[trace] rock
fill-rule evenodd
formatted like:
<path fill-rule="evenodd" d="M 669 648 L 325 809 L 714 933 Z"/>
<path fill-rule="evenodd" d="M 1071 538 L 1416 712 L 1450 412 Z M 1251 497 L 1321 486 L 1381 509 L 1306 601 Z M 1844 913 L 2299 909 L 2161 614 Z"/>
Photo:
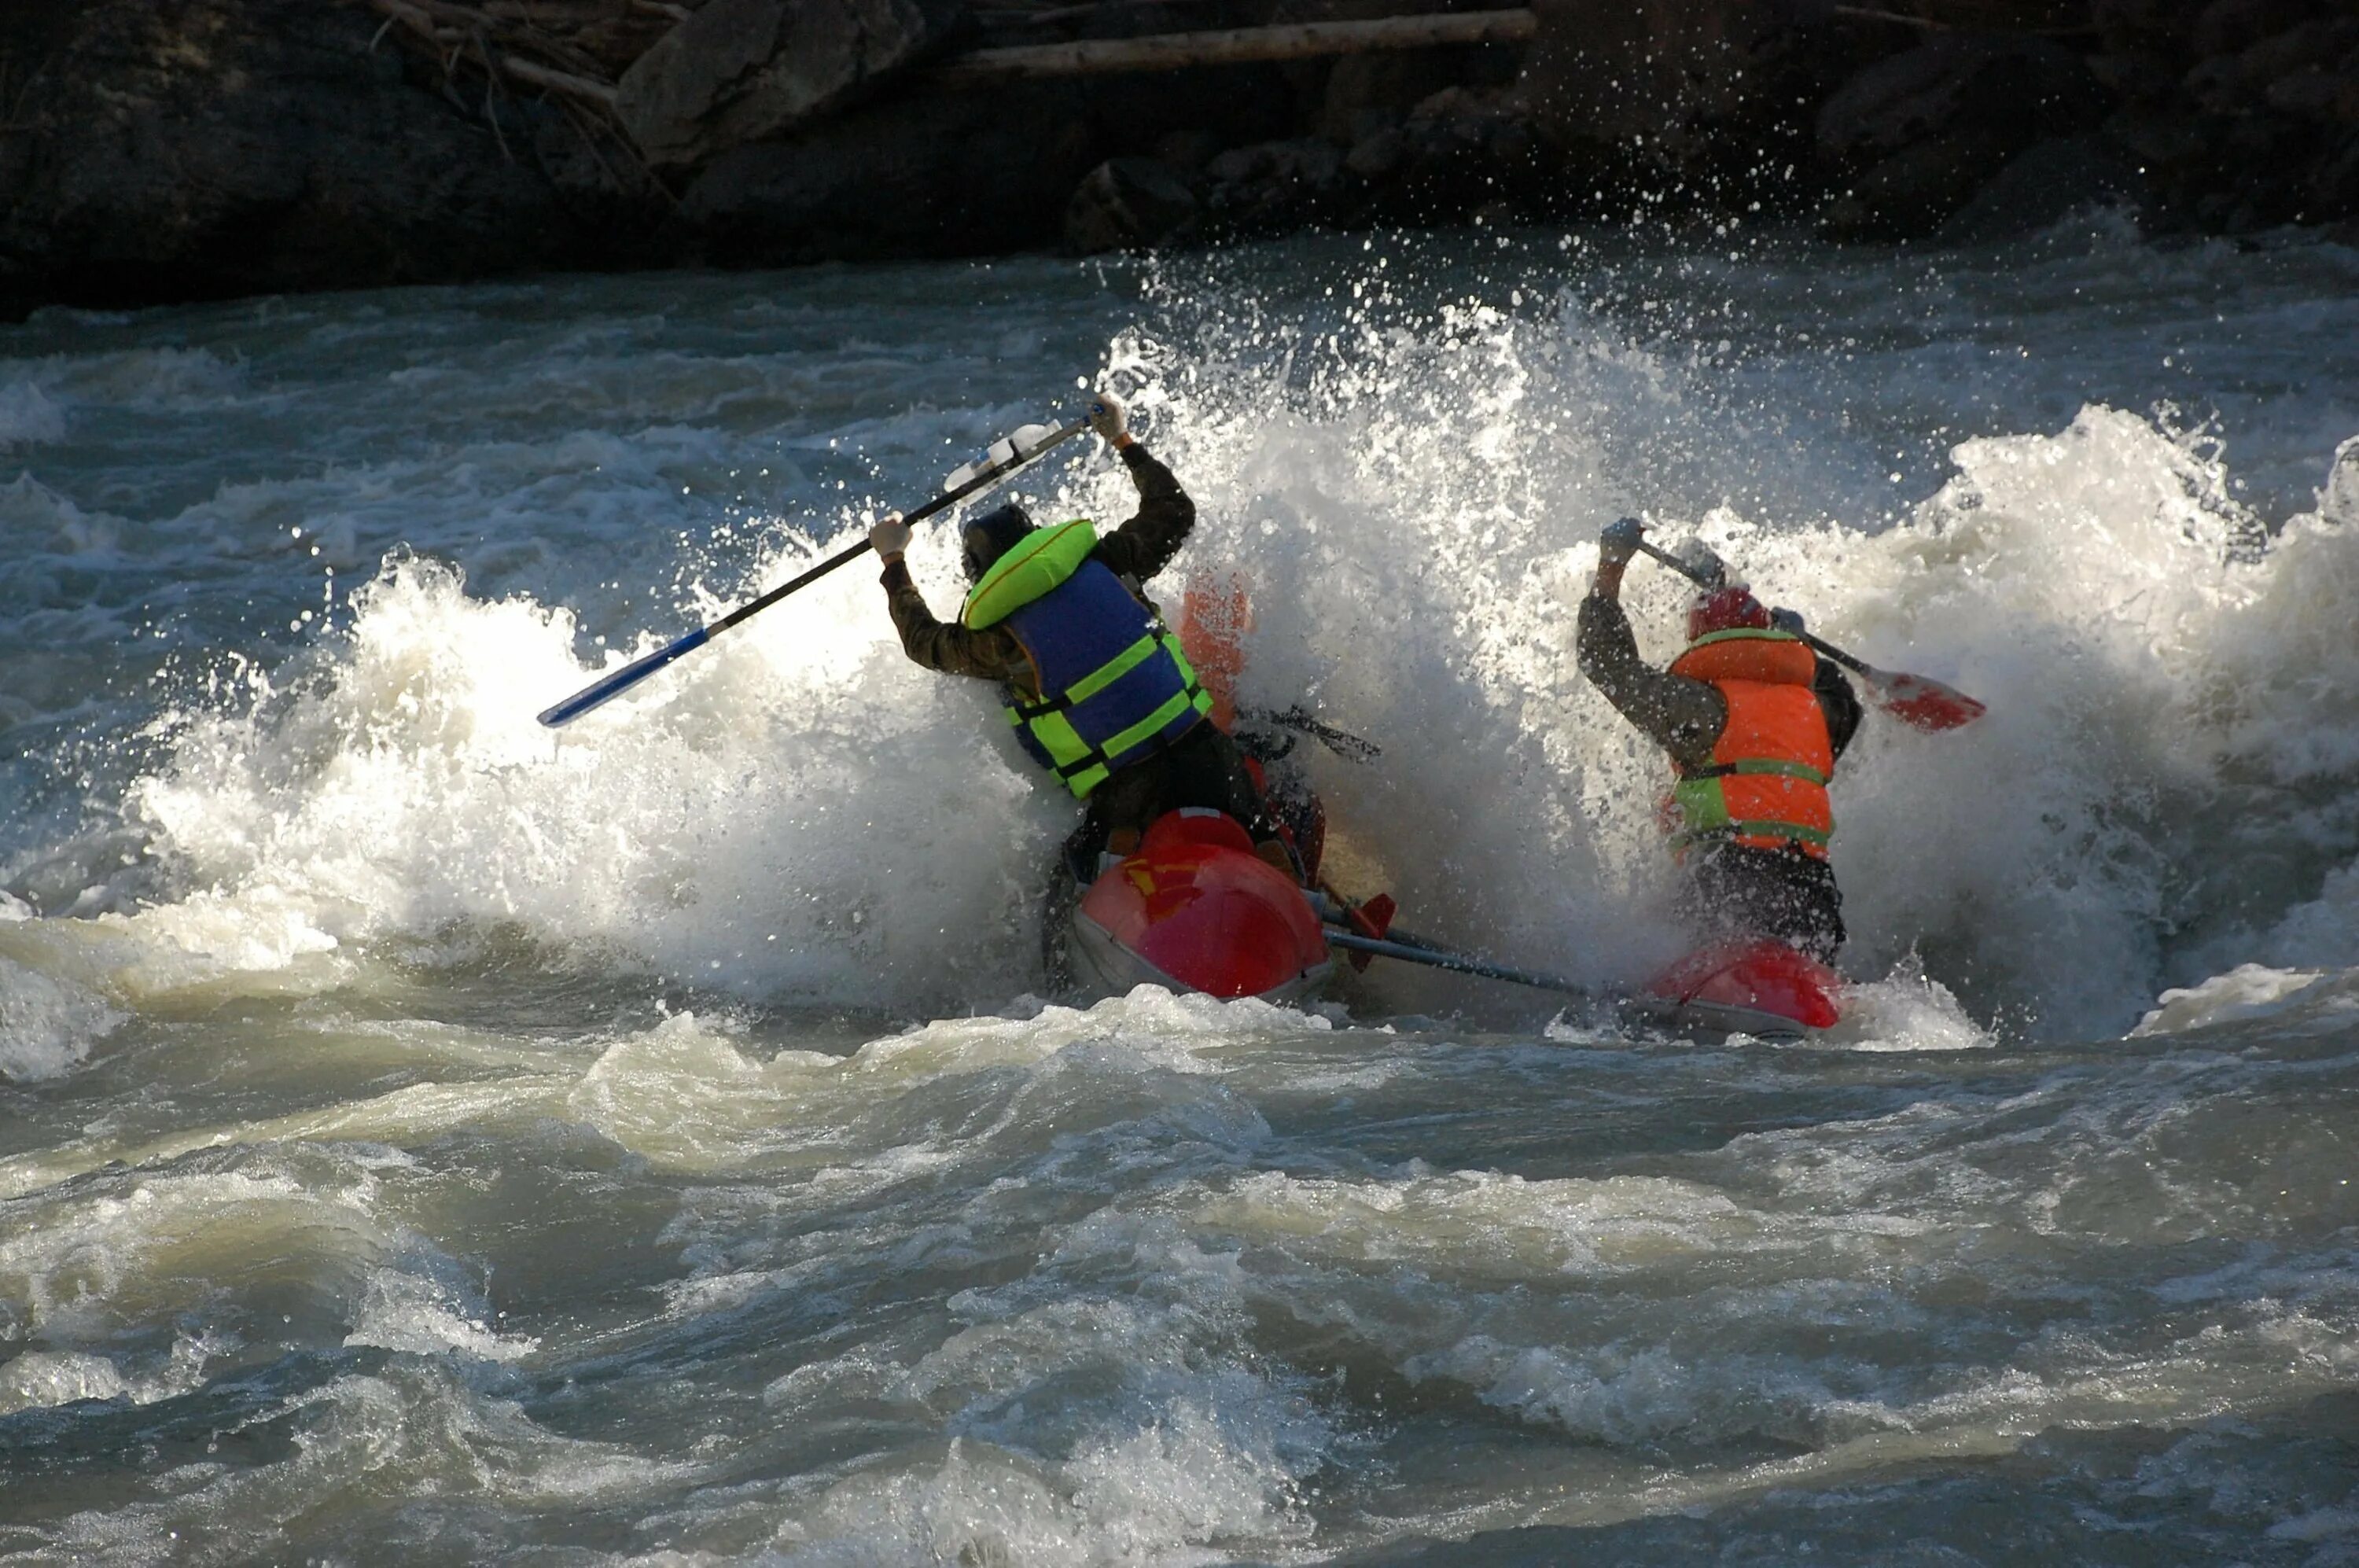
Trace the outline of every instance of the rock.
<path fill-rule="evenodd" d="M 1815 128 L 1819 147 L 1835 167 L 1854 169 L 1848 190 L 1822 216 L 1821 230 L 1835 237 L 1894 240 L 1929 237 L 2014 157 L 2041 138 L 2076 136 L 2093 129 L 2112 106 L 2082 59 L 2043 40 L 1948 35 L 1872 64 L 1834 93 L 1820 109 Z"/>
<path fill-rule="evenodd" d="M 1147 247 L 1183 234 L 1198 217 L 1198 202 L 1187 185 L 1169 168 L 1150 158 L 1125 158 L 1106 160 L 1090 172 L 1076 189 L 1065 212 L 1064 232 L 1068 247 L 1082 254 Z"/>
<path fill-rule="evenodd" d="M 442 95 L 438 76 L 420 81 L 391 41 L 371 49 L 382 20 L 357 5 L 281 0 L 9 0 L 0 6 L 0 80 L 7 83 L 6 130 L 0 130 L 0 315 L 44 303 L 136 304 L 285 290 L 460 279 L 569 266 L 620 267 L 664 258 L 655 193 L 616 186 L 560 113 L 524 99 L 499 99 L 501 136 L 483 116 L 480 82 L 463 110 Z"/>
<path fill-rule="evenodd" d="M 2167 98 L 2179 83 L 2167 58 L 2153 50 L 2128 49 L 2089 57 L 2088 65 L 2098 86 L 2114 100 L 2123 103 L 2155 102 Z"/>
<path fill-rule="evenodd" d="M 1206 176 L 1219 183 L 1234 186 L 1272 183 L 1318 187 L 1332 183 L 1342 168 L 1342 154 L 1330 143 L 1316 137 L 1256 144 L 1223 152 L 1206 166 Z"/>
<path fill-rule="evenodd" d="M 2344 86 L 2339 78 L 2325 69 L 2314 67 L 2285 74 L 2270 83 L 2263 93 L 2266 103 L 2278 111 L 2304 118 L 2325 119 L 2333 117 Z"/>
<path fill-rule="evenodd" d="M 680 215 L 701 242 L 704 258 L 724 265 L 762 265 L 822 259 L 969 256 L 1036 247 L 1055 242 L 1073 188 L 1103 154 L 1062 94 L 942 93 L 865 106 L 794 135 L 721 153 L 696 175 L 680 198 Z"/>
<path fill-rule="evenodd" d="M 1821 218 L 1821 232 L 1829 237 L 1846 241 L 1893 241 L 1927 237 L 1966 203 L 1977 188 L 2000 168 L 2007 153 L 1996 141 L 1960 135 L 1922 139 L 1869 167 Z"/>
<path fill-rule="evenodd" d="M 2091 0 L 2088 20 L 2108 51 L 2128 53 L 2166 47 L 2185 34 L 2187 18 L 2184 0 Z"/>
<path fill-rule="evenodd" d="M 880 81 L 918 60 L 943 41 L 963 11 L 960 0 L 712 0 L 665 36 L 625 72 L 618 85 L 617 113 L 645 158 L 658 167 L 693 166 L 732 147 L 775 136 L 848 108 Z"/>
<path fill-rule="evenodd" d="M 1678 158 L 1701 150 L 1715 127 L 1744 121 L 1766 105 L 1780 114 L 1792 103 L 1777 104 L 1780 80 L 1763 66 L 1780 36 L 1831 11 L 1827 8 L 1764 4 L 1761 0 L 1530 0 L 1540 27 L 1526 56 L 1516 91 L 1546 139 L 1560 145 L 1582 142 L 1627 147 L 1637 137 Z"/>
<path fill-rule="evenodd" d="M 1323 223 L 1335 215 L 1344 193 L 1343 155 L 1331 143 L 1320 138 L 1305 138 L 1233 148 L 1213 158 L 1204 170 L 1212 186 L 1207 203 L 1208 214 L 1223 227 L 1247 234 Z"/>
<path fill-rule="evenodd" d="M 1352 173 L 1370 182 L 1381 182 L 1391 179 L 1402 166 L 1408 152 L 1408 140 L 1402 130 L 1396 125 L 1376 129 L 1354 143 L 1345 159 L 1345 167 Z"/>
<path fill-rule="evenodd" d="M 2235 55 L 2222 55 L 2206 58 L 2189 71 L 2182 84 L 2186 96 L 2198 107 L 2211 115 L 2234 114 L 2243 104 L 2245 97 L 2242 74 Z"/>
<path fill-rule="evenodd" d="M 2078 216 L 2110 208 L 2141 206 L 2146 193 L 2136 169 L 2095 136 L 2041 141 L 2011 160 L 1937 232 L 1943 243 L 1961 245 L 1986 244 L 2029 236 Z"/>
<path fill-rule="evenodd" d="M 1172 131 L 1157 139 L 1153 145 L 1152 155 L 1157 161 L 1183 176 L 1192 176 L 1201 171 L 1222 149 L 1219 138 L 1211 132 L 1200 127 L 1189 127 Z"/>
<path fill-rule="evenodd" d="M 1818 109 L 1815 137 L 1822 149 L 1837 155 L 1889 152 L 1939 129 L 1954 117 L 1969 72 L 1961 67 L 1979 61 L 1979 54 L 1962 57 L 1955 49 L 1930 44 L 1882 60 L 1856 75 Z"/>
<path fill-rule="evenodd" d="M 1258 178 L 1272 166 L 1273 158 L 1269 147 L 1261 145 L 1225 149 L 1207 163 L 1204 169 L 1205 177 L 1218 184 L 1233 186 L 1244 184 Z"/>
<path fill-rule="evenodd" d="M 1850 80 L 1821 106 L 1815 124 L 1820 148 L 1839 158 L 1864 159 L 1890 153 L 1930 136 L 1964 136 L 2019 147 L 2043 136 L 2069 135 L 2093 128 L 2109 108 L 2084 60 L 2060 47 L 2034 39 L 1949 35 L 1876 62 Z"/>
<path fill-rule="evenodd" d="M 1517 119 L 1508 118 L 1495 122 L 1490 128 L 1487 139 L 1487 151 L 1494 161 L 1509 166 L 1528 163 L 1538 154 L 1538 145 L 1536 134 L 1531 126 Z"/>
<path fill-rule="evenodd" d="M 2197 16 L 2187 37 L 2191 54 L 2199 59 L 2237 54 L 2267 38 L 2287 31 L 2317 16 L 2319 8 L 2313 0 L 2212 0 Z"/>
<path fill-rule="evenodd" d="M 1427 96 L 1402 121 L 1374 114 L 1364 116 L 1362 132 L 1343 160 L 1343 178 L 1358 187 L 1348 193 L 1351 221 L 1410 224 L 1465 221 L 1479 209 L 1487 209 L 1495 221 L 1507 211 L 1539 211 L 1547 203 L 1536 193 L 1558 167 L 1544 160 L 1520 99 L 1511 92 L 1473 93 L 1457 86 Z"/>
<path fill-rule="evenodd" d="M 2307 197 L 2313 210 L 2322 217 L 2359 215 L 2359 140 L 2354 140 L 2321 164 L 2310 182 Z M 2343 243 L 2359 245 L 2359 234 Z"/>
<path fill-rule="evenodd" d="M 2205 123 L 2198 116 L 2143 107 L 2125 109 L 2110 119 L 2103 129 L 2105 138 L 2132 164 L 2158 169 L 2170 169 L 2196 163 L 2212 150 L 2214 144 Z"/>
<path fill-rule="evenodd" d="M 2264 93 L 2269 83 L 2296 71 L 2340 66 L 2351 60 L 2359 47 L 2359 18 L 2339 18 L 2305 24 L 2256 43 L 2237 57 L 2237 70 L 2246 87 Z"/>
<path fill-rule="evenodd" d="M 1342 145 L 1353 145 L 1372 131 L 1371 121 L 1397 121 L 1416 104 L 1440 91 L 1456 85 L 1463 73 L 1445 50 L 1408 50 L 1348 56 L 1336 61 L 1326 82 L 1317 126 L 1319 134 Z"/>

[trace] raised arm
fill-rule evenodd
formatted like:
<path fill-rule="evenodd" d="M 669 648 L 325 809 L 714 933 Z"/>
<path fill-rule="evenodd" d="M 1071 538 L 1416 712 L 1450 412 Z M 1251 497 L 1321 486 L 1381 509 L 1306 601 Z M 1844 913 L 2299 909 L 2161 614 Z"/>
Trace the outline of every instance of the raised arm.
<path fill-rule="evenodd" d="M 1592 587 L 1577 615 L 1575 652 L 1579 668 L 1613 706 L 1685 768 L 1707 766 L 1727 716 L 1724 700 L 1710 684 L 1653 669 L 1640 656 L 1632 628 L 1618 598 L 1623 572 L 1631 555 L 1610 529 L 1601 543 L 1601 561 Z"/>
<path fill-rule="evenodd" d="M 1133 517 L 1102 539 L 1095 557 L 1116 573 L 1143 583 L 1167 566 L 1184 543 L 1195 518 L 1195 506 L 1169 469 L 1155 458 L 1128 431 L 1125 407 L 1110 394 L 1100 394 L 1090 409 L 1093 425 L 1119 452 L 1139 494 L 1141 506 Z"/>
<path fill-rule="evenodd" d="M 1037 691 L 1037 673 L 1016 638 L 1002 626 L 975 630 L 937 620 L 909 573 L 904 557 L 911 531 L 896 512 L 871 528 L 872 544 L 886 565 L 880 580 L 888 593 L 888 609 L 908 656 L 919 666 L 947 673 L 1016 684 Z"/>

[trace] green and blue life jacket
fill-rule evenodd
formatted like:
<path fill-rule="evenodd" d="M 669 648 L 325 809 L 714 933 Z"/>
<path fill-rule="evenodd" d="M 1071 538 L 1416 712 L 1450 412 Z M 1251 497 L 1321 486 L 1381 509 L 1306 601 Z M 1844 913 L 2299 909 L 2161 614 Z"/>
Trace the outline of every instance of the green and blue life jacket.
<path fill-rule="evenodd" d="M 1077 520 L 1027 535 L 995 561 L 970 591 L 961 618 L 971 630 L 1004 624 L 1021 645 L 1038 673 L 1039 696 L 1036 701 L 1011 688 L 1006 714 L 1028 755 L 1058 775 L 1076 797 L 1084 798 L 1114 773 L 1159 751 L 1184 736 L 1212 707 L 1174 636 L 1107 566 L 1093 558 L 1098 541 L 1092 523 Z"/>

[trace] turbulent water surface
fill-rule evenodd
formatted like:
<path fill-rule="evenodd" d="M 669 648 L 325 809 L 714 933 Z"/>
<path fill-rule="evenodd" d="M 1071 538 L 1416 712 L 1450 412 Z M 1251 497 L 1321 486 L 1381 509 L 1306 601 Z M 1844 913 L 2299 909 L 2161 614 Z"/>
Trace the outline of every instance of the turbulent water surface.
<path fill-rule="evenodd" d="M 2155 247 L 2102 227 L 2004 252 L 1910 258 L 1728 238 L 1668 255 L 1594 234 L 1316 241 L 1149 268 L 1046 262 L 567 281 L 38 318 L 0 339 L 0 1552 L 28 1563 L 2359 1563 L 2359 254 L 2320 241 Z M 907 663 L 866 564 L 827 580 L 559 735 L 537 710 L 927 495 L 960 459 L 1109 374 L 1202 507 L 1167 586 L 1239 574 L 1255 600 L 1246 699 L 1316 709 L 1386 748 L 1374 766 L 1315 757 L 1347 887 L 1391 889 L 1421 933 L 1611 987 L 1680 951 L 1653 811 L 1662 765 L 1572 672 L 1570 631 L 1601 523 L 1624 511 L 1711 542 L 1832 639 L 1981 696 L 1987 719 L 1938 737 L 1872 718 L 1836 786 L 1855 1008 L 1810 1048 L 1651 1037 L 1484 983 L 1377 968 L 1308 1012 L 1141 992 L 1080 1009 L 1040 999 L 1037 895 L 1072 804 L 1014 763 L 989 691 Z M 1077 441 L 1018 485 L 1042 515 L 1126 516 L 1121 467 Z M 1672 650 L 1680 595 L 1642 561 L 1629 594 L 1647 649 Z M 911 559 L 939 607 L 956 593 L 955 545 L 929 531 Z"/>

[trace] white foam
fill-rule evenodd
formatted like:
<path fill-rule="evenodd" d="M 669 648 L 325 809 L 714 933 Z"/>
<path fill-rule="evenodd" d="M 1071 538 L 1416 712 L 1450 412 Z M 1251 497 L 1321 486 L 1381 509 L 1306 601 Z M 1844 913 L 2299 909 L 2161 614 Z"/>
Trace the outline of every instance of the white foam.
<path fill-rule="evenodd" d="M 1979 1018 L 2004 1012 L 2046 1034 L 2119 1032 L 2158 990 L 2256 957 L 2256 929 L 2169 934 L 2188 888 L 2241 876 L 2266 918 L 2313 898 L 2334 797 L 2359 773 L 2359 658 L 2344 630 L 2359 570 L 2343 468 L 2261 556 L 2221 444 L 2129 412 L 2090 405 L 2060 430 L 1965 441 L 1940 493 L 1870 531 L 1828 516 L 1834 454 L 1760 435 L 1783 410 L 1732 408 L 1706 369 L 1647 351 L 1578 303 L 1538 317 L 1457 303 L 1406 325 L 1368 307 L 1311 343 L 1243 299 L 1196 337 L 1125 332 L 1109 354 L 1201 507 L 1201 523 L 1165 593 L 1199 570 L 1243 571 L 1256 605 L 1246 699 L 1281 708 L 1313 691 L 1329 718 L 1387 745 L 1380 765 L 1354 768 L 1309 751 L 1338 829 L 1419 931 L 1509 960 L 1626 985 L 1681 949 L 1654 819 L 1664 766 L 1573 670 L 1570 628 L 1603 519 L 1649 507 L 1660 538 L 1706 537 L 1769 597 L 1808 609 L 1815 630 L 1872 659 L 1951 680 L 1991 704 L 1987 719 L 1936 736 L 1872 716 L 1835 787 L 1854 972 L 1886 974 L 1913 953 Z M 451 921 L 512 924 L 543 942 L 764 998 L 810 996 L 929 1015 L 1000 1005 L 1038 985 L 1038 897 L 1074 805 L 1013 754 L 988 689 L 912 668 L 862 573 L 817 585 L 555 735 L 531 714 L 676 630 L 668 624 L 584 665 L 565 609 L 472 595 L 449 568 L 404 560 L 353 601 L 349 637 L 216 712 L 158 727 L 169 757 L 131 789 L 130 805 L 210 931 L 198 945 L 225 964 L 286 969 L 299 946 L 429 934 Z M 1020 484 L 1043 515 L 1125 516 L 1132 491 L 1117 466 L 1076 450 Z M 1680 586 L 1642 563 L 1627 593 L 1647 650 L 1672 648 Z M 949 529 L 921 535 L 912 567 L 939 606 L 958 589 Z M 1369 982 L 1378 1006 L 1417 1007 L 1446 983 L 1395 967 Z M 1939 1000 L 1889 1036 L 1965 1040 Z M 2283 946 L 2347 939 L 2354 927 L 2331 898 L 2313 935 L 2286 928 Z M 848 520 L 849 509 L 746 525 L 777 538 Z M 737 597 L 734 568 L 701 589 L 681 625 Z M 772 583 L 820 553 L 788 541 L 756 573 Z M 645 461 L 603 438 L 586 463 Z"/>
<path fill-rule="evenodd" d="M 2359 528 L 2359 435 L 2343 441 L 2337 449 L 2325 483 L 2321 488 L 2317 511 L 2321 520 L 2339 528 Z"/>
<path fill-rule="evenodd" d="M 1761 1431 L 1784 1435 L 1806 1432 L 1834 1396 L 1802 1363 L 1783 1357 L 1732 1356 L 1690 1356 L 1658 1346 L 1611 1346 L 1578 1353 L 1551 1346 L 1513 1345 L 1477 1334 L 1439 1352 L 1410 1357 L 1402 1369 L 1414 1382 L 1444 1377 L 1472 1386 L 1484 1403 L 1512 1411 L 1525 1420 L 1559 1428 L 1577 1439 L 1619 1445 L 1651 1442 L 1678 1432 L 1697 1432 L 1714 1438 Z"/>
<path fill-rule="evenodd" d="M 1882 981 L 1855 983 L 1847 989 L 1840 1020 L 1814 1043 L 1866 1051 L 1951 1051 L 1986 1048 L 1995 1043 L 1995 1037 L 1969 1016 L 1953 992 L 1926 974 L 1921 961 L 1913 953 L 1901 959 Z"/>
<path fill-rule="evenodd" d="M 0 953 L 0 1075 L 18 1082 L 51 1078 L 70 1072 L 86 1057 L 93 1042 L 118 1028 L 128 1017 L 92 992 L 64 978 L 41 973 Z"/>
<path fill-rule="evenodd" d="M 205 1334 L 176 1334 L 169 1355 L 159 1364 L 128 1373 L 109 1356 L 82 1351 L 27 1351 L 0 1367 L 0 1415 L 29 1409 L 55 1407 L 81 1401 L 122 1399 L 131 1404 L 149 1404 L 187 1393 L 202 1385 L 206 1362 L 225 1347 L 223 1343 Z"/>
<path fill-rule="evenodd" d="M 953 1438 L 937 1465 L 903 1464 L 870 1470 L 832 1486 L 806 1514 L 782 1527 L 778 1563 L 798 1568 L 912 1562 L 1006 1562 L 1082 1568 L 1136 1563 L 1206 1563 L 1307 1541 L 1311 1530 L 1296 1500 L 1297 1484 L 1279 1451 L 1284 1439 L 1242 1387 L 1223 1389 L 1240 1403 L 1217 1407 L 1190 1398 L 1169 1398 L 1153 1415 L 1136 1414 L 1084 1438 L 1067 1460 L 1049 1463 L 972 1438 Z"/>
<path fill-rule="evenodd" d="M 347 1508 L 394 1508 L 420 1496 L 527 1511 L 625 1507 L 690 1481 L 698 1473 L 691 1465 L 645 1458 L 619 1445 L 564 1437 L 538 1426 L 516 1404 L 475 1391 L 447 1360 L 398 1360 L 375 1375 L 343 1377 L 291 1397 L 271 1412 L 292 1429 L 294 1441 L 287 1456 L 251 1465 L 197 1461 L 164 1472 L 136 1499 L 78 1512 L 43 1526 L 43 1544 L 62 1560 L 113 1568 L 165 1562 L 189 1541 L 214 1539 L 230 1530 L 241 1541 L 280 1539 L 314 1519 L 322 1498 L 336 1497 Z"/>
<path fill-rule="evenodd" d="M 2342 1508 L 2331 1507 L 2312 1509 L 2292 1517 L 2279 1519 L 2269 1525 L 2266 1532 L 2269 1539 L 2308 1542 L 2326 1541 L 2359 1535 L 2359 1508 Z"/>
<path fill-rule="evenodd" d="M 2261 964 L 2246 964 L 2192 987 L 2166 990 L 2130 1033 L 2132 1037 L 2169 1035 L 2219 1023 L 2269 1016 L 2282 1010 L 2291 1000 L 2311 991 L 2322 978 L 2321 972 L 2277 970 Z"/>
<path fill-rule="evenodd" d="M 306 1190 L 289 1176 L 220 1172 L 138 1179 L 121 1185 L 119 1191 L 70 1189 L 24 1202 L 22 1229 L 0 1238 L 0 1292 L 33 1328 L 58 1332 L 76 1324 L 92 1331 L 196 1304 L 192 1294 L 211 1289 L 201 1279 L 182 1276 L 172 1265 L 176 1257 L 202 1254 L 208 1277 L 234 1276 L 244 1263 L 282 1255 L 288 1236 L 301 1236 L 332 1273 L 348 1259 L 389 1247 L 389 1240 L 357 1204 Z"/>
<path fill-rule="evenodd" d="M 1762 1221 L 1718 1192 L 1689 1182 L 1646 1177 L 1538 1181 L 1487 1171 L 1466 1171 L 1390 1181 L 1320 1180 L 1265 1171 L 1244 1177 L 1201 1204 L 1198 1219 L 1227 1235 L 1283 1236 L 1293 1246 L 1343 1259 L 1399 1259 L 1442 1276 L 1554 1279 L 1569 1274 L 1614 1275 L 1658 1266 L 1682 1256 L 1708 1254 L 1758 1240 Z"/>
<path fill-rule="evenodd" d="M 0 1366 L 0 1414 L 12 1414 L 20 1410 L 63 1405 L 78 1401 L 111 1399 L 125 1395 L 128 1387 L 120 1371 L 108 1357 L 82 1353 L 28 1351 Z"/>
<path fill-rule="evenodd" d="M 20 448 L 62 441 L 67 427 L 65 414 L 38 383 L 27 379 L 0 383 L 0 452 L 8 452 Z"/>
<path fill-rule="evenodd" d="M 246 386 L 244 364 L 203 347 L 138 347 L 86 355 L 55 355 L 36 361 L 0 361 L 0 367 L 20 376 L 19 385 L 36 386 L 52 397 L 73 405 L 213 413 Z"/>
<path fill-rule="evenodd" d="M 451 1355 L 482 1362 L 513 1362 L 530 1355 L 538 1345 L 532 1336 L 504 1334 L 489 1324 L 485 1305 L 473 1292 L 455 1284 L 446 1269 L 433 1269 L 390 1267 L 373 1269 L 355 1311 L 353 1328 L 342 1343 L 424 1355 Z"/>
<path fill-rule="evenodd" d="M 980 996 L 1003 999 L 1038 946 L 1029 898 L 1055 826 L 1044 792 L 989 757 L 986 694 L 929 680 L 886 647 L 875 611 L 772 617 L 717 645 L 696 663 L 557 735 L 533 723 L 535 710 L 582 683 L 568 617 L 517 602 L 475 603 L 449 572 L 416 563 L 398 567 L 362 596 L 353 643 L 326 691 L 192 725 L 171 769 L 145 780 L 133 802 L 192 882 L 222 888 L 230 909 L 262 897 L 272 928 L 288 907 L 336 942 L 430 930 L 449 920 L 520 921 L 543 940 L 600 946 L 701 981 L 854 998 L 951 1001 L 987 973 Z"/>

